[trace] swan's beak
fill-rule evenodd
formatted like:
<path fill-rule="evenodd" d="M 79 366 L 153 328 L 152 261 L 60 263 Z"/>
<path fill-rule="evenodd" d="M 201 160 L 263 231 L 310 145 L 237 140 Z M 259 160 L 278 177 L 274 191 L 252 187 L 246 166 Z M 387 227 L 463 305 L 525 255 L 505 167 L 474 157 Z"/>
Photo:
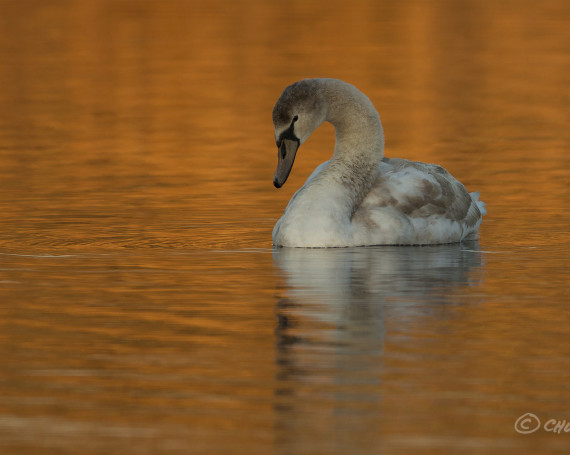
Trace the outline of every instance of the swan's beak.
<path fill-rule="evenodd" d="M 282 139 L 281 143 L 278 147 L 278 163 L 273 182 L 276 188 L 280 188 L 286 181 L 291 171 L 300 142 L 298 140 Z"/>

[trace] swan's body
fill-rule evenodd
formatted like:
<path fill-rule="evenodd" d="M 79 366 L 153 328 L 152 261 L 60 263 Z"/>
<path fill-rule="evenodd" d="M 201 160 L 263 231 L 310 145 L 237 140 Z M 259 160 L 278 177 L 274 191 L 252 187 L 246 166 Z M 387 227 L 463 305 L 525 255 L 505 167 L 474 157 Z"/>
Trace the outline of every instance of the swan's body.
<path fill-rule="evenodd" d="M 278 165 L 274 180 L 275 187 L 281 187 L 289 175 L 298 148 L 322 122 L 329 121 L 335 127 L 336 139 L 334 155 L 330 160 L 318 166 L 302 187 L 295 193 L 273 231 L 273 243 L 277 246 L 300 247 L 340 247 L 391 244 L 411 245 L 451 243 L 475 237 L 481 222 L 481 213 L 485 214 L 484 204 L 478 200 L 478 193 L 468 193 L 464 186 L 440 166 L 394 158 L 383 158 L 384 138 L 379 115 L 368 98 L 352 85 L 333 79 L 306 79 L 287 87 L 279 99 L 273 111 L 276 139 L 279 150 Z"/>

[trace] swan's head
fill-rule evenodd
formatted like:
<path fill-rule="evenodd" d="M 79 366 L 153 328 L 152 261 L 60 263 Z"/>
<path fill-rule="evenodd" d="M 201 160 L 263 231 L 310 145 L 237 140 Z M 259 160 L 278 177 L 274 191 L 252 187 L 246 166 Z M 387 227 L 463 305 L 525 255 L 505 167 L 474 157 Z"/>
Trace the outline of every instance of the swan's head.
<path fill-rule="evenodd" d="M 280 188 L 286 181 L 291 171 L 299 146 L 306 141 L 311 134 L 326 118 L 327 106 L 322 91 L 322 85 L 318 79 L 305 79 L 289 86 L 285 89 L 275 105 L 272 116 L 275 130 L 275 137 L 278 150 L 278 163 L 274 178 L 275 187 Z"/>

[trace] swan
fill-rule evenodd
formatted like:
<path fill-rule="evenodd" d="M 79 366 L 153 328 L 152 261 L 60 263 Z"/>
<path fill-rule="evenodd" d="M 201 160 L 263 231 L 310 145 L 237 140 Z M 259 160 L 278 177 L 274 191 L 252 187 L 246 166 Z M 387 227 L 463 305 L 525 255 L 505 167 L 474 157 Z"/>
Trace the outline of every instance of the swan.
<path fill-rule="evenodd" d="M 312 248 L 378 245 L 419 245 L 453 243 L 475 238 L 486 210 L 478 192 L 469 193 L 462 184 L 441 166 L 397 158 L 384 158 L 384 135 L 379 115 L 369 98 L 354 86 L 338 79 L 317 78 L 298 81 L 285 88 L 274 107 L 272 115 L 278 152 L 278 161 L 273 184 L 279 189 L 286 181 L 291 171 L 298 149 L 323 122 L 329 121 L 335 128 L 335 146 L 332 158 L 318 166 L 303 185 L 293 196 L 273 230 L 273 244 L 278 247 L 307 247 Z"/>

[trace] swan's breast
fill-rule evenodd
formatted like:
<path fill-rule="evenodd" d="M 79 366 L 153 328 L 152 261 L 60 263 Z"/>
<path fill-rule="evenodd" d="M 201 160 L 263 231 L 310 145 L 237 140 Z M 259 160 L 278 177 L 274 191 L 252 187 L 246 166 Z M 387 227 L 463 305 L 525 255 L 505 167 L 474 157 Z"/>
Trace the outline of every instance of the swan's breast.
<path fill-rule="evenodd" d="M 343 196 L 342 191 L 338 186 L 324 184 L 318 179 L 319 173 L 315 171 L 303 186 L 295 193 L 273 231 L 273 243 L 280 246 L 313 247 L 323 247 L 344 246 L 351 239 L 350 205 Z M 325 169 L 326 165 L 322 165 L 318 168 Z"/>

